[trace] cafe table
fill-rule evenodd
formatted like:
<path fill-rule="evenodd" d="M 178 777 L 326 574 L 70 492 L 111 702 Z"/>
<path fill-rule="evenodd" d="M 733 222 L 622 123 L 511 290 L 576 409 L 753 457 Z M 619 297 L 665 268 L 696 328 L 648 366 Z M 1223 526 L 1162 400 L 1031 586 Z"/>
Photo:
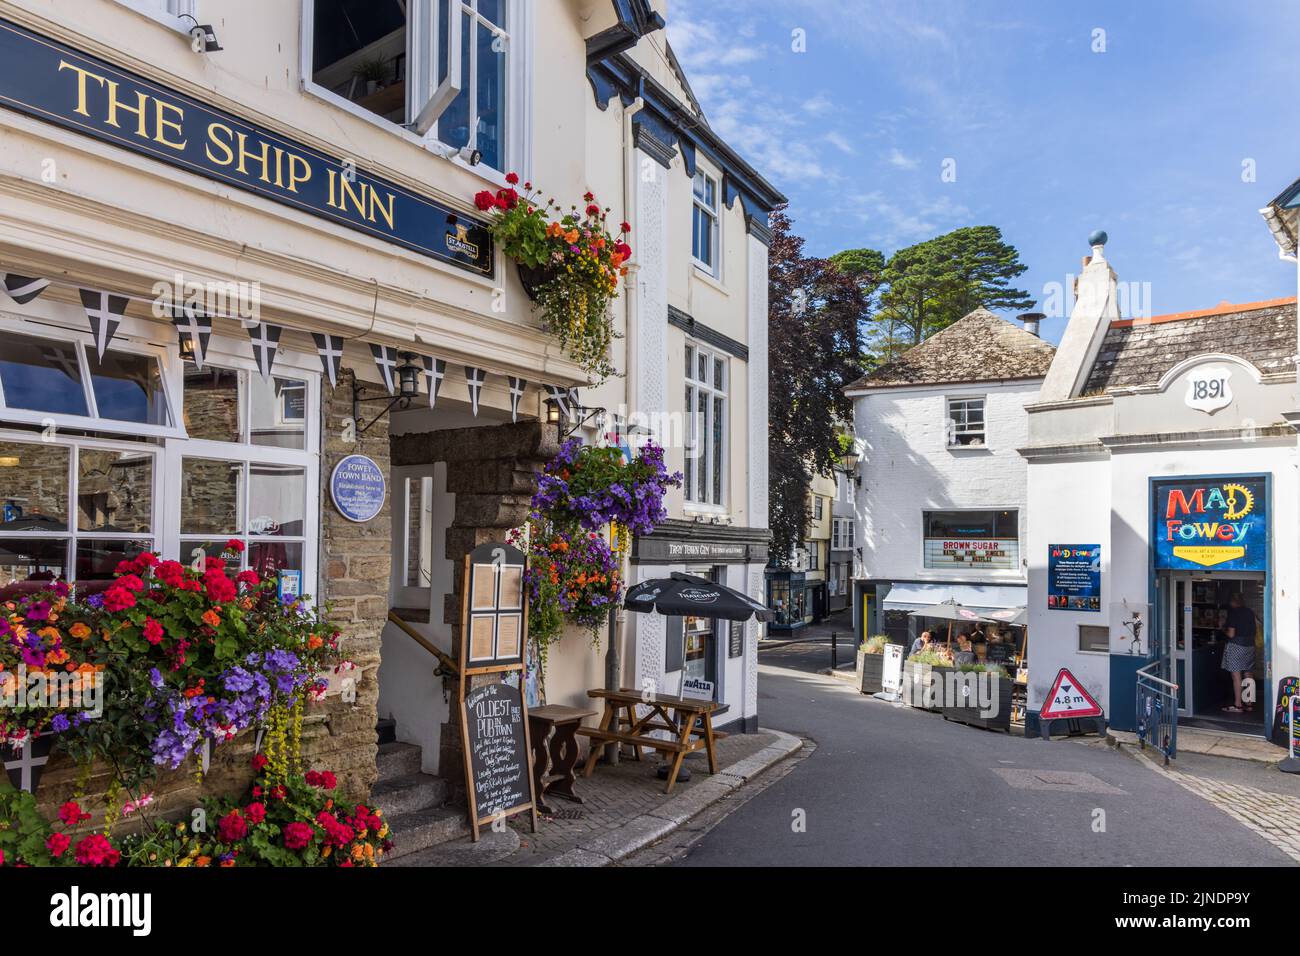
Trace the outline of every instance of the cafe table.
<path fill-rule="evenodd" d="M 584 718 L 596 716 L 596 711 L 559 705 L 545 705 L 528 711 L 529 729 L 533 752 L 533 772 L 538 811 L 549 814 L 556 812 L 545 802 L 545 796 L 552 795 L 580 804 L 585 801 L 573 790 L 576 777 L 574 771 L 579 751 L 576 734 Z"/>

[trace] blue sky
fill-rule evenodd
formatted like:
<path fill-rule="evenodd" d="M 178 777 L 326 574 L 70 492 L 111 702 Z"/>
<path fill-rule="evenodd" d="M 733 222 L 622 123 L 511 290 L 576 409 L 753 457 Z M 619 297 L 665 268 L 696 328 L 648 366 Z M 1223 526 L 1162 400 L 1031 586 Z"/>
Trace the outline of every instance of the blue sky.
<path fill-rule="evenodd" d="M 1108 230 L 1107 256 L 1139 309 L 1158 314 L 1296 294 L 1296 267 L 1282 262 L 1258 210 L 1300 175 L 1300 124 L 1295 117 L 1300 65 L 1293 46 L 1300 33 L 1300 3 L 1286 0 L 1243 0 L 1229 4 L 1164 0 L 1074 3 L 1063 0 L 670 0 L 668 36 L 713 127 L 790 198 L 790 212 L 812 255 L 861 246 L 893 250 L 964 225 L 996 224 L 1030 267 L 1018 284 L 1043 302 L 1079 268 L 1090 230 Z M 1054 318 L 1044 325 L 1045 337 L 1058 341 L 1066 319 Z M 955 182 L 941 180 L 945 160 L 955 160 Z M 794 52 L 795 30 L 802 30 L 807 52 Z M 1104 52 L 1094 52 L 1095 30 L 1104 30 Z M 1243 181 L 1243 163 L 1250 163 L 1255 181 Z"/>

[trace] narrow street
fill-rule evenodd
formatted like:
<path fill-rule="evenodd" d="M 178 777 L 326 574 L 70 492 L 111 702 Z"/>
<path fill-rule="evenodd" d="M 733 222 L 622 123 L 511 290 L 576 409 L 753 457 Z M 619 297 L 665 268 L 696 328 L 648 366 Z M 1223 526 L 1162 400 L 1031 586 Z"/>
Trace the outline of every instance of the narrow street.
<path fill-rule="evenodd" d="M 1258 866 L 1291 864 L 1293 859 L 1202 797 L 1093 737 L 1086 742 L 1028 740 L 946 722 L 940 716 L 895 706 L 863 696 L 847 683 L 833 677 L 764 665 L 761 670 L 759 696 L 762 725 L 811 738 L 817 748 L 795 768 L 727 816 L 676 863 L 687 866 L 840 865 Z"/>

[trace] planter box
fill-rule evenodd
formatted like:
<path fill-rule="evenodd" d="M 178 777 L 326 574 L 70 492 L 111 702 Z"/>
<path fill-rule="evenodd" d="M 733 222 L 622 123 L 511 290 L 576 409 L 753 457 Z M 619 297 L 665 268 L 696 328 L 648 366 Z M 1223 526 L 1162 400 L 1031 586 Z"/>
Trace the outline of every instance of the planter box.
<path fill-rule="evenodd" d="M 883 690 L 882 682 L 884 654 L 867 654 L 860 650 L 857 653 L 857 670 L 860 689 L 863 694 L 874 694 Z"/>
<path fill-rule="evenodd" d="M 920 709 L 938 712 L 942 701 L 942 688 L 947 674 L 953 671 L 951 667 L 917 663 L 908 660 L 904 662 L 902 694 L 903 700 L 907 705 Z M 935 687 L 934 695 L 930 694 L 932 683 Z"/>
<path fill-rule="evenodd" d="M 947 719 L 986 729 L 1010 732 L 1013 682 L 1009 677 L 990 678 L 977 672 L 958 674 L 957 689 L 960 701 L 944 701 L 940 712 Z M 982 679 L 991 680 L 992 686 L 991 704 L 995 709 L 993 715 L 987 717 L 982 714 L 975 688 L 966 684 L 967 678 L 972 681 Z"/>

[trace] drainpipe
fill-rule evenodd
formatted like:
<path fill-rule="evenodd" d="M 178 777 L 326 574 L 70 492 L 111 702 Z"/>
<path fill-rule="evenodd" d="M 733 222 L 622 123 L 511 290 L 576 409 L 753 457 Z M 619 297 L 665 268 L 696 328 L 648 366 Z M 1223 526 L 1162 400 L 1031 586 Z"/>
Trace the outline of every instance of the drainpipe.
<path fill-rule="evenodd" d="M 635 338 L 636 314 L 637 266 L 631 264 L 624 287 L 625 304 L 624 368 L 627 415 L 625 425 L 629 425 L 635 406 L 636 387 L 639 375 L 633 360 L 633 343 Z M 644 107 L 644 98 L 638 97 L 623 113 L 622 135 L 623 169 L 623 221 L 632 222 L 632 186 L 636 173 L 635 150 L 633 144 L 632 117 Z M 620 638 L 626 613 L 621 607 L 611 607 L 609 616 L 607 649 L 605 657 L 605 688 L 617 692 L 622 686 L 621 673 L 622 668 Z M 605 746 L 604 755 L 606 763 L 617 766 L 619 760 L 619 746 L 611 742 Z M 627 582 L 629 567 L 622 568 Z"/>

